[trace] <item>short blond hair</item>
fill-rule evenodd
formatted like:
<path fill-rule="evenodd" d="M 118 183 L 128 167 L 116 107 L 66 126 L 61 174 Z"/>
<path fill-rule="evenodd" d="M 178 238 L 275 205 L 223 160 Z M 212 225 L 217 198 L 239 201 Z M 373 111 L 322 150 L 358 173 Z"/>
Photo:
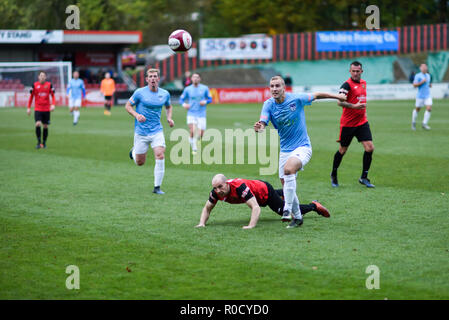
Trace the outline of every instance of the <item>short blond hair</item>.
<path fill-rule="evenodd" d="M 151 68 L 147 70 L 147 71 L 146 73 L 148 77 L 149 73 L 154 73 L 155 71 L 158 75 L 159 78 L 160 76 L 160 70 L 155 68 Z"/>
<path fill-rule="evenodd" d="M 285 86 L 285 82 L 284 80 L 281 76 L 277 75 L 278 76 L 273 76 L 270 80 L 270 84 L 271 82 L 271 81 L 276 80 L 280 80 L 283 86 Z"/>

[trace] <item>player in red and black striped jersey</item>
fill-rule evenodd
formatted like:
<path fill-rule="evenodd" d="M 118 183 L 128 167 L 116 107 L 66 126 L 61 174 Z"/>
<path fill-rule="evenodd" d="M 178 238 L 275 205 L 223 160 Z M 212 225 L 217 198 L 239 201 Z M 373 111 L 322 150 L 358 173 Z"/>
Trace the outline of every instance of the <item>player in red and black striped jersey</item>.
<path fill-rule="evenodd" d="M 363 157 L 363 169 L 359 182 L 368 187 L 373 188 L 374 186 L 368 178 L 368 171 L 371 164 L 374 147 L 372 140 L 372 136 L 366 114 L 366 81 L 361 79 L 361 75 L 363 72 L 362 65 L 358 60 L 351 63 L 349 72 L 351 76 L 341 87 L 339 93 L 345 94 L 347 97 L 346 101 L 339 101 L 338 105 L 344 109 L 340 121 L 340 136 L 338 141 L 340 144 L 339 150 L 334 154 L 333 167 L 331 174 L 331 182 L 333 187 L 338 187 L 337 171 L 343 158 L 354 136 L 357 137 L 358 141 L 361 142 L 365 150 Z"/>
<path fill-rule="evenodd" d="M 238 204 L 245 203 L 252 209 L 251 219 L 248 225 L 242 228 L 247 229 L 254 228 L 258 221 L 260 214 L 260 207 L 268 206 L 279 215 L 282 216 L 284 207 L 283 190 L 276 190 L 267 182 L 259 180 L 249 180 L 240 178 L 227 180 L 223 174 L 218 174 L 213 177 L 212 184 L 213 188 L 205 205 L 202 211 L 200 222 L 196 227 L 204 227 L 209 217 L 212 210 L 215 206 L 218 200 L 227 202 L 233 204 Z M 317 201 L 314 201 L 307 205 L 300 205 L 300 210 L 303 215 L 308 212 L 315 211 L 320 215 L 326 217 L 330 217 L 329 211 Z"/>
<path fill-rule="evenodd" d="M 34 97 L 35 103 L 35 130 L 38 143 L 37 142 L 36 149 L 46 148 L 46 142 L 48 135 L 48 126 L 50 123 L 50 112 L 54 110 L 55 106 L 55 99 L 54 90 L 51 83 L 46 80 L 46 73 L 43 71 L 41 71 L 38 76 L 38 81 L 34 83 L 32 88 L 30 91 L 30 97 L 28 102 L 27 113 L 29 116 L 31 113 L 31 107 Z M 43 141 L 41 138 L 41 126 L 43 126 Z M 52 100 L 50 101 L 50 95 Z"/>

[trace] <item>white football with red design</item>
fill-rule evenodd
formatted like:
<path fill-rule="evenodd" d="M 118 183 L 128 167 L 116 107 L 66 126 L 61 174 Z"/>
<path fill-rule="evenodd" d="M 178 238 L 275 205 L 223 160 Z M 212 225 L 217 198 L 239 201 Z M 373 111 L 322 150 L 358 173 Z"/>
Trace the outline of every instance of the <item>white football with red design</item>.
<path fill-rule="evenodd" d="M 189 32 L 188 32 L 184 30 L 180 29 L 171 33 L 171 34 L 168 39 L 168 44 L 171 49 L 176 52 L 183 52 L 187 51 L 191 48 L 192 44 L 192 38 Z"/>

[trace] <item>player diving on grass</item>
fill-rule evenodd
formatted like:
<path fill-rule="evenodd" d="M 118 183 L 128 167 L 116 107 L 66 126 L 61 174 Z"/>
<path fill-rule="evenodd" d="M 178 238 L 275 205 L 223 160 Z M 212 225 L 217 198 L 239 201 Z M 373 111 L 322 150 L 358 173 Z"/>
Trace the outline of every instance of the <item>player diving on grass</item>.
<path fill-rule="evenodd" d="M 210 216 L 211 211 L 219 200 L 234 204 L 246 203 L 251 209 L 251 218 L 249 224 L 242 229 L 250 229 L 255 227 L 259 219 L 261 207 L 269 206 L 272 211 L 282 216 L 284 208 L 283 189 L 276 190 L 267 182 L 259 180 L 235 179 L 228 179 L 222 174 L 216 174 L 212 180 L 212 190 L 206 203 L 202 211 L 200 221 L 196 227 L 204 227 Z M 320 215 L 329 218 L 330 216 L 329 211 L 317 201 L 313 201 L 309 204 L 305 205 L 300 205 L 302 214 L 312 211 L 316 212 Z"/>
<path fill-rule="evenodd" d="M 187 122 L 190 132 L 190 136 L 189 140 L 193 154 L 197 154 L 197 137 L 200 141 L 206 129 L 206 106 L 213 101 L 208 87 L 200 83 L 201 79 L 199 73 L 194 73 L 191 78 L 192 84 L 186 87 L 180 97 L 179 102 L 187 110 Z M 199 137 L 196 136 L 196 128 L 199 128 Z"/>
<path fill-rule="evenodd" d="M 277 129 L 280 139 L 279 172 L 279 177 L 283 186 L 283 192 L 285 200 L 282 217 L 282 221 L 292 221 L 286 228 L 292 228 L 300 226 L 303 222 L 300 204 L 296 192 L 297 187 L 296 183 L 297 171 L 303 170 L 304 166 L 308 163 L 312 155 L 312 149 L 310 140 L 307 131 L 304 110 L 304 106 L 309 105 L 316 99 L 337 99 L 341 101 L 345 100 L 346 96 L 342 94 L 320 93 L 311 93 L 297 94 L 285 92 L 285 83 L 282 77 L 276 76 L 270 79 L 270 92 L 272 97 L 264 102 L 259 122 L 258 120 L 254 125 L 255 132 L 261 132 L 271 121 L 275 129 Z"/>
<path fill-rule="evenodd" d="M 147 69 L 147 78 L 148 86 L 137 89 L 126 103 L 126 111 L 135 118 L 135 125 L 134 144 L 129 154 L 130 158 L 139 166 L 144 165 L 150 144 L 153 150 L 155 158 L 154 177 L 154 188 L 153 193 L 160 194 L 165 194 L 160 188 L 163 180 L 165 169 L 165 164 L 164 155 L 166 147 L 162 124 L 160 120 L 162 107 L 165 106 L 166 110 L 167 121 L 170 127 L 174 127 L 174 122 L 172 119 L 172 107 L 169 92 L 159 87 L 160 75 L 158 69 Z M 136 105 L 136 110 L 132 107 Z"/>

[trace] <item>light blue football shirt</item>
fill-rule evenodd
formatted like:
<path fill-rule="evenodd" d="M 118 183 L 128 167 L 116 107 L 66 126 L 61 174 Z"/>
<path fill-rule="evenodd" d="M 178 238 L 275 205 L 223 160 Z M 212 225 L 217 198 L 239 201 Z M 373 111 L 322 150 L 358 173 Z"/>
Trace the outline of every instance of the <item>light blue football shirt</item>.
<path fill-rule="evenodd" d="M 430 85 L 431 77 L 429 73 L 425 74 L 421 72 L 417 74 L 416 73 L 413 83 L 418 83 L 425 79 L 426 79 L 426 82 L 419 86 L 416 98 L 421 99 L 431 98 L 430 91 Z"/>
<path fill-rule="evenodd" d="M 181 105 L 187 100 L 187 102 L 190 106 L 187 113 L 188 116 L 202 117 L 206 117 L 206 108 L 207 104 L 212 103 L 212 98 L 209 89 L 206 85 L 200 84 L 196 86 L 192 84 L 185 88 L 181 96 L 180 97 L 179 101 Z M 199 102 L 206 99 L 206 105 L 201 106 Z"/>
<path fill-rule="evenodd" d="M 262 121 L 268 125 L 271 120 L 275 129 L 277 129 L 280 139 L 280 152 L 290 152 L 301 146 L 311 147 L 311 143 L 307 131 L 305 119 L 304 106 L 310 105 L 313 100 L 313 95 L 308 93 L 301 94 L 285 93 L 285 101 L 278 105 L 273 97 L 265 101 L 261 112 L 260 121 Z"/>
<path fill-rule="evenodd" d="M 70 95 L 71 99 L 75 100 L 80 99 L 86 95 L 86 92 L 83 80 L 79 78 L 77 79 L 72 78 L 69 82 L 67 89 L 67 95 L 71 94 Z"/>
<path fill-rule="evenodd" d="M 142 123 L 136 120 L 135 121 L 135 133 L 145 136 L 149 135 L 153 135 L 163 130 L 160 120 L 162 107 L 171 105 L 170 94 L 167 90 L 160 88 L 159 87 L 157 92 L 151 91 L 149 87 L 148 86 L 137 89 L 129 100 L 130 104 L 136 107 L 136 112 L 146 117 L 146 121 Z"/>

